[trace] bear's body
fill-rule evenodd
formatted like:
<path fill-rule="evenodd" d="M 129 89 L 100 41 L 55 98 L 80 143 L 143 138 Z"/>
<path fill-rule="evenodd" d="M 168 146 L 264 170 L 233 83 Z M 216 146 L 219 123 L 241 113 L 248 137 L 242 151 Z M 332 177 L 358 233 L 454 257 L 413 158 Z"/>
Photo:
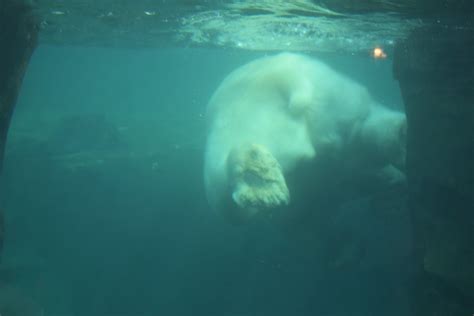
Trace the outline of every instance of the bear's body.
<path fill-rule="evenodd" d="M 209 126 L 205 157 L 205 183 L 208 199 L 212 207 L 223 212 L 237 220 L 246 219 L 261 211 L 289 204 L 290 198 L 284 175 L 293 170 L 299 161 L 324 157 L 345 158 L 357 162 L 365 162 L 382 168 L 391 164 L 402 164 L 404 156 L 404 133 L 406 122 L 404 114 L 384 108 L 374 102 L 366 89 L 362 86 L 333 70 L 323 63 L 305 56 L 291 53 L 283 53 L 278 55 L 258 59 L 235 70 L 222 82 L 208 104 L 207 115 Z"/>

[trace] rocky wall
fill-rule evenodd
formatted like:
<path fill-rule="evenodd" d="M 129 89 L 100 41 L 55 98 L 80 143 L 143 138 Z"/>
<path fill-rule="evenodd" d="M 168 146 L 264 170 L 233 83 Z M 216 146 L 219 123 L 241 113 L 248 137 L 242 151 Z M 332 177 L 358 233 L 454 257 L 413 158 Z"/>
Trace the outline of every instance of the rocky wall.
<path fill-rule="evenodd" d="M 414 315 L 469 315 L 473 312 L 474 292 L 474 141 L 474 33 L 473 27 L 440 25 L 418 29 L 396 47 L 394 61 L 394 75 L 399 82 L 406 110 L 408 123 L 407 156 L 407 172 L 409 192 L 409 204 L 414 228 L 415 254 L 419 270 L 417 277 L 414 298 Z"/>
<path fill-rule="evenodd" d="M 38 26 L 38 22 L 33 13 L 33 8 L 24 1 L 6 0 L 1 0 L 0 3 L 0 107 L 0 165 L 3 160 L 4 150 L 10 120 L 18 95 L 25 72 L 30 58 L 37 44 Z"/>

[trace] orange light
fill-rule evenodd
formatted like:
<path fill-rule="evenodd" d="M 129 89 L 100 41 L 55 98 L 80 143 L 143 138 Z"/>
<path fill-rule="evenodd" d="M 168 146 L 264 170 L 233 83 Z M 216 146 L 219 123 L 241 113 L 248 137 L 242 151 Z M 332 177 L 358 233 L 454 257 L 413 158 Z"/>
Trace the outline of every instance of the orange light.
<path fill-rule="evenodd" d="M 374 47 L 372 54 L 373 58 L 378 59 L 382 59 L 387 57 L 386 53 L 384 52 L 382 48 L 378 47 L 376 47 L 375 49 Z"/>

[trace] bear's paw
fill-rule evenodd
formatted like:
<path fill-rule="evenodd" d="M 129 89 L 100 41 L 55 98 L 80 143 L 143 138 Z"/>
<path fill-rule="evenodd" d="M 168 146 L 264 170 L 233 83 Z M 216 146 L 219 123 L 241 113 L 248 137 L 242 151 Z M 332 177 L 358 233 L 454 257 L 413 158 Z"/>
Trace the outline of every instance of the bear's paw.
<path fill-rule="evenodd" d="M 280 164 L 267 148 L 261 145 L 255 144 L 251 144 L 241 146 L 231 151 L 228 158 L 228 174 L 231 181 L 232 199 L 239 207 L 248 211 L 252 214 L 258 213 L 259 211 L 266 210 L 289 204 L 290 196 Z"/>

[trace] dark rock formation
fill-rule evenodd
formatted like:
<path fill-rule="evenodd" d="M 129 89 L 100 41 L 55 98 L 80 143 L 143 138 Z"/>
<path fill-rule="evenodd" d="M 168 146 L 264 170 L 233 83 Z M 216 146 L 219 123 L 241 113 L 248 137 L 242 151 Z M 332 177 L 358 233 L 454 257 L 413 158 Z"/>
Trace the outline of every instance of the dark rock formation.
<path fill-rule="evenodd" d="M 474 141 L 474 30 L 467 26 L 458 26 L 438 25 L 417 30 L 396 47 L 394 63 L 394 75 L 399 82 L 406 109 L 408 124 L 407 155 L 407 172 L 409 191 L 409 202 L 414 227 L 415 251 L 419 271 L 416 281 L 414 315 L 471 315 L 474 309 Z"/>
<path fill-rule="evenodd" d="M 37 42 L 38 26 L 38 22 L 32 12 L 32 8 L 23 1 L 9 0 L 1 0 L 0 3 L 0 165 L 3 160 L 4 148 L 10 120 L 17 98 L 23 77 L 29 61 Z"/>
<path fill-rule="evenodd" d="M 38 24 L 32 12 L 32 8 L 22 1 L 8 0 L 0 0 L 0 171 L 1 171 L 7 134 L 11 116 L 17 99 L 21 84 L 24 75 L 30 58 L 36 46 L 38 30 Z M 0 209 L 0 256 L 2 251 L 4 239 L 4 220 L 3 213 Z"/>
<path fill-rule="evenodd" d="M 52 154 L 68 154 L 86 151 L 112 151 L 124 148 L 126 144 L 122 137 L 118 128 L 102 114 L 86 114 L 82 115 L 68 116 L 60 120 L 47 141 L 47 145 Z"/>
<path fill-rule="evenodd" d="M 0 315 L 9 316 L 39 316 L 44 315 L 44 309 L 27 293 L 18 288 L 11 286 L 0 284 Z"/>
<path fill-rule="evenodd" d="M 2 256 L 1 258 L 3 248 L 5 232 L 4 227 L 5 229 L 4 218 L 4 214 L 2 209 L 0 209 L 0 264 Z"/>

